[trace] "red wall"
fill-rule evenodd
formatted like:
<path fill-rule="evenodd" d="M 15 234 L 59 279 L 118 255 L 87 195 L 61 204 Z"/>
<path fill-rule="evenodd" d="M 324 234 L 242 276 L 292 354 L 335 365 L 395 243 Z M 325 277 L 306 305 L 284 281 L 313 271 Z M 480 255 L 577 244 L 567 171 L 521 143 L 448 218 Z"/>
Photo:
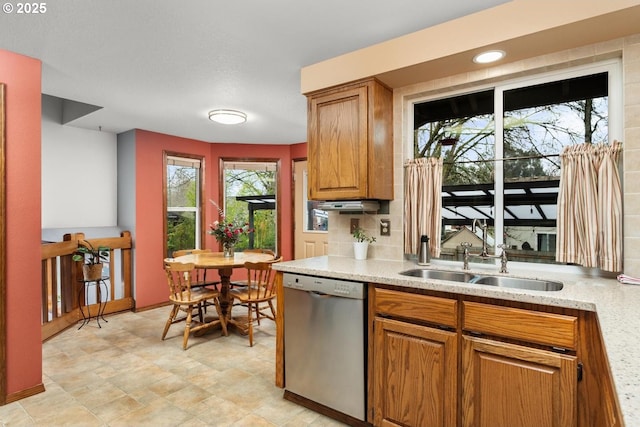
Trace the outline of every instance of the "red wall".
<path fill-rule="evenodd" d="M 164 216 L 162 205 L 163 150 L 167 150 L 187 154 L 196 154 L 205 157 L 205 200 L 219 200 L 219 164 L 221 158 L 247 158 L 250 152 L 250 158 L 280 159 L 280 178 L 282 201 L 280 215 L 282 227 L 281 234 L 282 254 L 285 259 L 292 259 L 291 201 L 291 169 L 292 165 L 291 146 L 284 145 L 224 144 L 210 143 L 140 130 L 136 130 L 136 219 L 135 242 L 136 259 L 135 264 L 135 297 L 137 307 L 141 308 L 167 302 L 166 280 L 162 269 L 163 251 L 163 224 Z M 219 217 L 213 205 L 208 203 L 205 212 L 205 223 L 209 224 Z M 217 250 L 218 245 L 212 236 L 207 235 L 203 246 Z M 306 148 L 297 147 L 298 151 L 302 150 L 306 153 Z"/>
<path fill-rule="evenodd" d="M 199 141 L 140 130 L 136 130 L 136 219 L 135 242 L 135 297 L 137 307 L 143 307 L 161 303 L 167 301 L 168 294 L 166 280 L 163 271 L 163 223 L 164 219 L 163 204 L 163 151 L 170 151 L 204 156 L 206 165 L 211 163 L 208 144 Z"/>
<path fill-rule="evenodd" d="M 7 263 L 6 280 L 7 285 L 6 302 L 7 345 L 6 349 L 7 391 L 8 395 L 42 385 L 41 314 L 41 295 L 40 291 L 41 275 L 41 121 L 41 65 L 40 61 L 0 49 L 0 81 L 6 85 L 6 226 L 6 259 Z"/>
<path fill-rule="evenodd" d="M 291 156 L 292 160 L 296 160 L 305 159 L 307 158 L 307 143 L 306 142 L 302 143 L 294 144 L 290 146 L 291 152 Z"/>

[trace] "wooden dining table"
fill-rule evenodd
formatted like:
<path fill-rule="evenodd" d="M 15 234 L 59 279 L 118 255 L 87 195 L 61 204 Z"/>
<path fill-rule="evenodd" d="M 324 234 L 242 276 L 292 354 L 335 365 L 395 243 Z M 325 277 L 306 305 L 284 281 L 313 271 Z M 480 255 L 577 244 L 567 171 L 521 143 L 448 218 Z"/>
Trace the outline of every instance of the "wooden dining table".
<path fill-rule="evenodd" d="M 193 263 L 196 268 L 211 269 L 217 269 L 219 273 L 221 285 L 220 292 L 220 303 L 223 316 L 227 316 L 228 310 L 230 310 L 231 299 L 229 293 L 232 273 L 235 268 L 243 268 L 245 262 L 266 262 L 271 261 L 275 258 L 272 254 L 248 252 L 235 252 L 234 257 L 225 257 L 222 252 L 207 252 L 205 253 L 190 254 L 172 258 L 165 258 L 165 262 Z"/>

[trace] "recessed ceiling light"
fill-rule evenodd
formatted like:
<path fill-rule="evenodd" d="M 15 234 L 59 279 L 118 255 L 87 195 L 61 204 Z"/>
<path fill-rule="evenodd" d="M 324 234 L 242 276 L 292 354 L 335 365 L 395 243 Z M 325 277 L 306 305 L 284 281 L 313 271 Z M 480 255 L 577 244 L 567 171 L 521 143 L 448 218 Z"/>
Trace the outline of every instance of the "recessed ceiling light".
<path fill-rule="evenodd" d="M 213 110 L 209 112 L 209 119 L 216 122 L 224 124 L 239 124 L 245 122 L 247 119 L 247 115 L 241 111 L 225 109 L 221 109 L 217 110 Z"/>
<path fill-rule="evenodd" d="M 489 63 L 497 61 L 501 59 L 505 56 L 505 52 L 500 50 L 493 50 L 491 51 L 483 52 L 475 56 L 473 59 L 474 62 L 482 64 Z"/>

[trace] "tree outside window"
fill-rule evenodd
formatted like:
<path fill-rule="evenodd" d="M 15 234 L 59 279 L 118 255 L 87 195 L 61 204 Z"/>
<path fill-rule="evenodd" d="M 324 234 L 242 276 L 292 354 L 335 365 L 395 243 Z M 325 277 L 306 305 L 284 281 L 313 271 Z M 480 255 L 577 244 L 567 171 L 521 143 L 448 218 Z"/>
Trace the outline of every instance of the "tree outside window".
<path fill-rule="evenodd" d="M 276 215 L 277 209 L 276 203 L 277 195 L 277 163 L 261 161 L 239 161 L 225 160 L 223 169 L 224 179 L 224 209 L 226 217 L 239 223 L 249 223 L 254 232 L 249 235 L 242 235 L 236 246 L 236 250 L 256 248 L 276 250 L 277 246 L 277 219 Z"/>
<path fill-rule="evenodd" d="M 201 160 L 192 158 L 167 155 L 165 161 L 166 181 L 165 185 L 166 209 L 166 240 L 167 256 L 171 256 L 175 250 L 199 248 L 201 239 L 200 178 Z"/>
<path fill-rule="evenodd" d="M 557 200 L 560 169 L 559 155 L 564 146 L 586 142 L 608 142 L 608 72 L 595 74 L 519 87 L 503 87 L 415 104 L 414 109 L 414 156 L 419 157 L 434 156 L 443 158 L 443 196 L 442 258 L 459 259 L 461 241 L 471 241 L 476 248 L 481 238 L 470 233 L 473 219 L 485 219 L 489 225 L 489 246 L 504 242 L 510 247 L 510 259 L 534 262 L 554 262 Z"/>

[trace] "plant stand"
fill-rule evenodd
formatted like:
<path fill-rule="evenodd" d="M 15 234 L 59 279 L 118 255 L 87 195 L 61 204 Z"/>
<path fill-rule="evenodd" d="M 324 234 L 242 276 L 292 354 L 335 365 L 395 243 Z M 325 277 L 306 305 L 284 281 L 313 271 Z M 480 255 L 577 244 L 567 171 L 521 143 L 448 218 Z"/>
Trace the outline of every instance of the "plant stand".
<path fill-rule="evenodd" d="M 100 317 L 104 322 L 109 323 L 104 317 L 104 313 L 109 297 L 109 289 L 106 283 L 102 277 L 97 278 L 99 279 L 87 280 L 83 280 L 79 281 L 84 284 L 80 289 L 78 296 L 78 306 L 83 319 L 82 324 L 77 328 L 80 329 L 91 320 L 92 316 L 87 294 L 88 287 L 92 285 L 96 285 L 96 302 L 98 306 L 97 314 L 93 316 L 96 320 L 98 327 L 101 328 L 100 321 Z M 104 293 L 106 297 L 104 303 L 102 300 L 102 286 L 104 286 Z M 83 305 L 87 310 L 87 315 L 85 316 Z M 84 293 L 84 305 L 82 299 L 82 297 Z"/>

